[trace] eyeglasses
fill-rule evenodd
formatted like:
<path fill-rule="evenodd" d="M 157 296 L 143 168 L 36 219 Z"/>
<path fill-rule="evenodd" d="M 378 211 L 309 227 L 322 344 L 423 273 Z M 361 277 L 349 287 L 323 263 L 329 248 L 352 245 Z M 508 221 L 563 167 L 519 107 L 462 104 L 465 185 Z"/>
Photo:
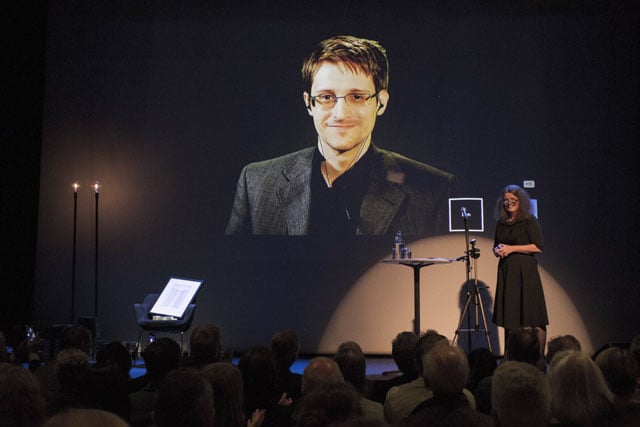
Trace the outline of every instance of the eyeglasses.
<path fill-rule="evenodd" d="M 504 199 L 503 201 L 503 205 L 506 206 L 512 206 L 516 205 L 519 201 L 519 199 Z"/>
<path fill-rule="evenodd" d="M 377 93 L 372 94 L 360 93 L 353 93 L 343 96 L 336 96 L 332 94 L 323 94 L 314 96 L 310 96 L 311 104 L 314 108 L 317 102 L 323 109 L 331 109 L 336 105 L 339 99 L 344 99 L 347 105 L 357 107 L 362 107 L 371 99 L 377 96 Z"/>

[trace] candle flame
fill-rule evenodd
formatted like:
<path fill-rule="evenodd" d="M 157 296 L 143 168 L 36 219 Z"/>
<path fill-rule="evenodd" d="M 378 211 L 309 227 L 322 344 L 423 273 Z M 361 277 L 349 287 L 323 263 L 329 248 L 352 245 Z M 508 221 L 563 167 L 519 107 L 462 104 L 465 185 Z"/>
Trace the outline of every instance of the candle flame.
<path fill-rule="evenodd" d="M 75 193 L 77 193 L 79 188 L 79 184 L 77 181 L 73 183 L 73 188 Z"/>

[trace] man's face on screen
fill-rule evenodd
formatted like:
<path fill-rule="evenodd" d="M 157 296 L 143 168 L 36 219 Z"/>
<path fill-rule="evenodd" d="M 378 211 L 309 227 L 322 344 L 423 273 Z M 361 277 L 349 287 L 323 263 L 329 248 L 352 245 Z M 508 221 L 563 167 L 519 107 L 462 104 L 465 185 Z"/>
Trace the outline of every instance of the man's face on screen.
<path fill-rule="evenodd" d="M 383 114 L 388 98 L 387 90 L 382 90 L 375 97 L 375 87 L 372 77 L 363 73 L 354 72 L 342 64 L 324 62 L 319 67 L 314 77 L 310 93 L 305 92 L 304 97 L 309 113 L 313 118 L 315 128 L 322 142 L 327 146 L 336 151 L 341 152 L 352 150 L 368 140 L 373 130 L 377 116 Z M 333 102 L 326 102 L 323 106 L 320 101 L 311 99 L 318 96 L 330 99 L 332 95 L 339 98 Z M 370 96 L 371 97 L 362 102 L 361 100 Z"/>

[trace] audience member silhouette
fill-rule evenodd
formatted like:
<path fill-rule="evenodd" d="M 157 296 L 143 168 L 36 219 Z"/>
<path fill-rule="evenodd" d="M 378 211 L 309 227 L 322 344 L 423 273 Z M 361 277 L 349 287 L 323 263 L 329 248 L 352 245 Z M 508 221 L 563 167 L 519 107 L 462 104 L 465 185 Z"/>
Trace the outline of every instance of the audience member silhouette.
<path fill-rule="evenodd" d="M 493 421 L 491 417 L 476 411 L 470 404 L 463 391 L 468 381 L 469 371 L 467 356 L 461 348 L 446 341 L 439 341 L 427 354 L 423 355 L 424 374 L 433 393 L 433 397 L 426 400 L 415 408 L 406 420 L 406 427 L 415 427 L 427 425 L 436 427 L 443 426 L 459 427 L 466 426 L 493 426 Z"/>
<path fill-rule="evenodd" d="M 301 375 L 290 371 L 291 365 L 297 360 L 300 346 L 298 336 L 291 330 L 277 332 L 271 339 L 270 343 L 270 347 L 274 354 L 278 373 L 277 381 L 279 390 L 283 390 L 294 402 L 300 398 L 301 394 Z"/>
<path fill-rule="evenodd" d="M 353 341 L 348 341 L 341 344 L 334 356 L 334 360 L 338 365 L 345 381 L 352 385 L 360 395 L 360 403 L 365 417 L 373 419 L 384 420 L 382 404 L 373 401 L 365 397 L 364 392 L 366 376 L 366 358 L 359 344 Z"/>
<path fill-rule="evenodd" d="M 170 338 L 166 337 L 162 337 L 157 339 L 146 347 L 142 354 L 145 364 L 148 383 L 145 387 L 138 391 L 130 394 L 129 397 L 131 404 L 131 427 L 143 427 L 150 426 L 152 422 L 153 402 L 162 381 L 169 372 L 178 368 L 180 363 L 181 353 L 179 344 Z"/>
<path fill-rule="evenodd" d="M 563 351 L 555 355 L 550 368 L 548 376 L 550 391 L 552 418 L 552 423 L 569 426 L 592 426 L 605 425 L 611 418 L 613 411 L 613 394 L 608 387 L 601 371 L 588 354 L 578 351 Z"/>
<path fill-rule="evenodd" d="M 496 358 L 488 348 L 484 347 L 480 347 L 472 350 L 468 355 L 468 359 L 470 371 L 470 374 L 467 388 L 470 392 L 474 393 L 481 380 L 492 375 L 497 367 L 498 364 Z"/>
<path fill-rule="evenodd" d="M 144 387 L 148 382 L 146 374 L 133 380 L 129 374 L 132 367 L 132 362 L 131 355 L 124 345 L 119 341 L 114 341 L 101 348 L 96 354 L 96 367 L 101 368 L 111 367 L 120 373 L 122 380 L 126 385 L 128 394 L 138 391 Z"/>
<path fill-rule="evenodd" d="M 556 353 L 567 350 L 581 351 L 582 349 L 580 343 L 575 336 L 571 335 L 562 335 L 553 337 L 548 343 L 547 346 L 546 361 L 549 366 L 552 360 Z"/>
<path fill-rule="evenodd" d="M 491 397 L 495 427 L 545 427 L 549 425 L 551 410 L 549 385 L 545 374 L 534 366 L 528 363 L 516 361 L 503 361 L 495 371 L 492 381 L 492 392 Z"/>
<path fill-rule="evenodd" d="M 344 382 L 344 378 L 338 364 L 333 360 L 327 357 L 321 356 L 311 359 L 305 368 L 302 375 L 302 392 L 303 396 L 315 388 L 325 383 Z"/>
<path fill-rule="evenodd" d="M 38 384 L 29 371 L 21 366 L 14 364 L 3 362 L 0 365 L 0 426 L 25 427 L 32 426 L 36 427 L 41 425 L 45 419 L 46 414 L 45 407 L 45 403 L 39 391 Z"/>
<path fill-rule="evenodd" d="M 204 377 L 212 386 L 214 398 L 215 422 L 215 427 L 247 427 L 247 421 L 243 411 L 244 403 L 242 374 L 238 368 L 230 363 L 226 362 L 216 362 L 203 368 L 202 373 Z M 259 423 L 250 425 L 261 425 Z"/>
<path fill-rule="evenodd" d="M 198 370 L 191 368 L 179 368 L 168 373 L 160 385 L 153 407 L 153 420 L 154 426 L 161 427 L 214 427 L 214 413 L 213 392 L 211 386 Z"/>
<path fill-rule="evenodd" d="M 287 397 L 285 392 L 277 389 L 277 369 L 274 354 L 270 349 L 264 346 L 255 346 L 243 353 L 240 358 L 238 365 L 243 377 L 245 415 L 249 420 L 256 414 L 256 410 L 266 410 L 262 426 L 267 427 L 274 426 L 281 427 L 289 424 L 291 417 L 291 400 Z"/>
<path fill-rule="evenodd" d="M 41 392 L 48 406 L 53 405 L 53 401 L 58 393 L 60 389 L 57 373 L 57 355 L 54 359 L 34 370 L 34 375 L 39 384 Z M 62 331 L 60 343 L 61 351 L 69 349 L 78 349 L 88 356 L 91 350 L 92 340 L 89 329 L 81 325 L 74 325 L 66 328 Z"/>
<path fill-rule="evenodd" d="M 189 367 L 199 369 L 211 363 L 221 361 L 224 357 L 221 338 L 221 331 L 218 326 L 211 324 L 198 325 L 191 333 L 190 338 L 190 355 L 184 359 L 182 363 L 182 367 Z"/>
<path fill-rule="evenodd" d="M 82 350 L 75 348 L 67 348 L 59 353 L 57 360 L 57 375 L 60 387 L 51 407 L 51 414 L 70 408 L 90 408 L 106 410 L 115 414 L 128 421 L 131 413 L 131 407 L 128 397 L 126 384 L 119 371 L 111 367 L 94 367 L 89 364 L 89 356 Z"/>
<path fill-rule="evenodd" d="M 352 385 L 343 381 L 332 381 L 322 381 L 315 383 L 309 388 L 304 389 L 303 396 L 296 408 L 293 417 L 296 427 L 326 427 L 339 422 L 363 416 L 358 393 Z M 321 367 L 317 365 L 320 369 L 328 368 L 328 364 Z"/>
<path fill-rule="evenodd" d="M 611 347 L 598 354 L 595 361 L 602 372 L 607 383 L 614 396 L 614 403 L 617 413 L 617 422 L 621 425 L 640 426 L 640 402 L 634 401 L 633 397 L 640 371 L 636 361 L 632 354 L 628 349 L 617 347 Z"/>
<path fill-rule="evenodd" d="M 535 328 L 524 327 L 509 331 L 505 352 L 505 360 L 518 361 L 531 364 L 542 371 L 546 370 L 545 362 L 540 352 L 540 340 Z M 492 377 L 488 376 L 481 380 L 478 384 L 474 393 L 475 401 L 477 405 L 477 410 L 490 416 L 492 412 L 491 403 L 491 389 Z"/>
<path fill-rule="evenodd" d="M 84 427 L 88 426 L 95 427 L 128 427 L 129 425 L 125 420 L 110 412 L 98 409 L 76 408 L 69 408 L 51 417 L 42 427 Z"/>
<path fill-rule="evenodd" d="M 427 330 L 418 340 L 414 355 L 414 359 L 417 370 L 420 374 L 420 377 L 413 381 L 399 386 L 392 387 L 387 394 L 384 405 L 384 412 L 385 420 L 392 424 L 400 424 L 404 419 L 408 417 L 419 404 L 433 396 L 433 392 L 428 384 L 428 378 L 424 375 L 423 362 L 424 358 L 436 344 L 443 341 L 447 341 L 446 337 L 433 330 Z M 472 394 L 467 390 L 463 390 L 472 407 L 475 408 L 475 401 Z"/>
<path fill-rule="evenodd" d="M 383 404 L 387 393 L 391 387 L 397 386 L 411 382 L 419 377 L 415 362 L 416 345 L 419 337 L 413 332 L 406 331 L 398 333 L 392 342 L 392 357 L 397 367 L 401 374 L 385 380 L 373 382 L 372 389 L 369 393 L 372 400 Z M 383 373 L 388 375 L 394 372 Z"/>

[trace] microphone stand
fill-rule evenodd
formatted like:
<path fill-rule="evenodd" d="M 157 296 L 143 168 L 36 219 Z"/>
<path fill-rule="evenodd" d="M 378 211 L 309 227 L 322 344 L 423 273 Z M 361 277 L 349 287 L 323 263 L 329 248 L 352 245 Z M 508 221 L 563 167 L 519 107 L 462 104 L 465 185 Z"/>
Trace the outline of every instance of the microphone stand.
<path fill-rule="evenodd" d="M 468 213 L 465 207 L 461 211 L 464 220 L 465 242 L 466 251 L 463 257 L 458 258 L 458 260 L 465 259 L 466 269 L 466 300 L 452 343 L 456 342 L 460 332 L 474 332 L 478 334 L 480 330 L 479 319 L 481 313 L 485 335 L 487 340 L 488 349 L 492 352 L 492 348 L 482 299 L 479 292 L 476 263 L 480 255 L 480 251 L 475 245 L 476 239 L 469 240 Z M 471 328 L 471 314 L 469 310 L 472 300 L 475 307 L 475 323 L 473 328 Z M 467 322 L 467 329 L 460 329 L 466 315 Z M 471 334 L 468 333 L 468 351 L 471 351 Z M 473 270 L 474 276 L 473 282 L 471 279 L 471 273 Z"/>

